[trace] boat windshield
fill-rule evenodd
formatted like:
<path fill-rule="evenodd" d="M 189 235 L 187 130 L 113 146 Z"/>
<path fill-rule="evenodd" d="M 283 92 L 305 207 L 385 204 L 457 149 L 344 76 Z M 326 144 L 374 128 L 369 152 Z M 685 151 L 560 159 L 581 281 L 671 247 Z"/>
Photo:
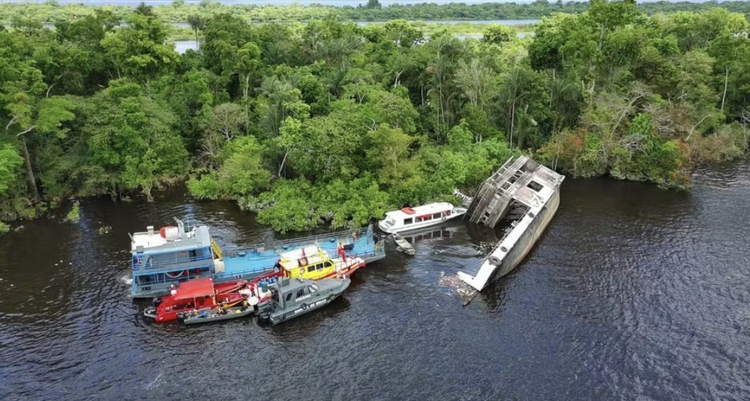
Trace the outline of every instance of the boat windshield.
<path fill-rule="evenodd" d="M 310 287 L 310 292 L 315 292 L 319 289 L 318 288 L 315 284 L 311 284 Z"/>
<path fill-rule="evenodd" d="M 384 225 L 389 227 L 395 224 L 395 221 L 393 217 L 389 217 L 385 219 Z"/>

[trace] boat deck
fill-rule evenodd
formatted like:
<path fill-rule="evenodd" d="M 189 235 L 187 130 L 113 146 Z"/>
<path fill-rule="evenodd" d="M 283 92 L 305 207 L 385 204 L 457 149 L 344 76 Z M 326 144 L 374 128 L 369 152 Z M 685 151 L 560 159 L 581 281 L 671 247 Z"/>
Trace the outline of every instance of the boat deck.
<path fill-rule="evenodd" d="M 224 271 L 215 275 L 216 279 L 241 278 L 251 277 L 261 273 L 272 270 L 281 253 L 307 245 L 317 244 L 333 258 L 337 257 L 337 247 L 339 242 L 345 245 L 347 256 L 360 257 L 368 264 L 381 259 L 385 257 L 385 250 L 381 241 L 376 245 L 372 237 L 372 228 L 368 230 L 357 230 L 357 239 L 353 242 L 352 231 L 346 231 L 278 242 L 270 244 L 260 244 L 248 247 L 241 247 L 223 251 Z"/>

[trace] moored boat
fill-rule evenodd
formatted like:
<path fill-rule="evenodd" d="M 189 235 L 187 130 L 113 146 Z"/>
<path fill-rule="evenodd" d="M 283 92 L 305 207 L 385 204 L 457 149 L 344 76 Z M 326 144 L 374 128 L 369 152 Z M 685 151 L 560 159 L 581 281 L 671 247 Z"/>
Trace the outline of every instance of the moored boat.
<path fill-rule="evenodd" d="M 178 320 L 185 325 L 190 325 L 228 320 L 239 318 L 251 315 L 255 312 L 254 306 L 245 300 L 242 305 L 233 307 L 225 308 L 221 307 L 221 306 L 206 310 L 189 312 L 178 315 Z"/>
<path fill-rule="evenodd" d="M 282 241 L 268 241 L 250 246 L 223 250 L 211 236 L 207 225 L 197 225 L 188 227 L 175 217 L 177 227 L 164 227 L 156 231 L 153 226 L 147 227 L 147 231 L 131 234 L 132 273 L 131 296 L 135 298 L 149 298 L 167 294 L 172 285 L 200 278 L 211 277 L 218 283 L 240 279 L 252 279 L 272 272 L 280 254 L 306 246 L 314 245 L 327 252 L 334 254 L 340 245 L 346 249 L 347 258 L 361 258 L 366 264 L 385 258 L 385 248 L 378 243 L 378 238 L 373 226 L 363 228 Z"/>
<path fill-rule="evenodd" d="M 278 263 L 282 270 L 280 273 L 284 277 L 292 279 L 298 278 L 316 280 L 335 277 L 349 277 L 358 269 L 365 266 L 364 259 L 357 257 L 347 256 L 342 244 L 340 244 L 338 251 L 339 256 L 333 259 L 326 251 L 319 247 L 314 245 L 301 248 L 283 253 Z"/>
<path fill-rule="evenodd" d="M 292 280 L 284 278 L 275 283 L 270 285 L 272 296 L 258 305 L 258 313 L 260 321 L 275 325 L 321 308 L 327 305 L 344 292 L 351 282 L 350 278 L 328 278 L 315 281 L 298 278 Z"/>
<path fill-rule="evenodd" d="M 222 292 L 217 292 L 217 286 L 211 278 L 201 278 L 181 283 L 171 289 L 170 294 L 154 300 L 154 305 L 147 307 L 144 311 L 144 316 L 151 318 L 160 323 L 178 320 L 179 315 L 195 311 L 204 311 L 211 310 L 219 306 L 226 308 L 234 307 L 248 300 L 252 294 L 244 290 L 248 284 L 246 280 L 240 280 L 229 283 L 223 283 L 218 287 Z M 233 287 L 237 290 L 230 292 Z"/>
<path fill-rule="evenodd" d="M 384 219 L 379 221 L 378 226 L 384 233 L 400 233 L 422 229 L 440 224 L 452 219 L 462 216 L 467 212 L 467 208 L 454 206 L 453 204 L 446 202 L 437 202 L 415 207 L 405 207 L 399 210 L 387 212 Z"/>

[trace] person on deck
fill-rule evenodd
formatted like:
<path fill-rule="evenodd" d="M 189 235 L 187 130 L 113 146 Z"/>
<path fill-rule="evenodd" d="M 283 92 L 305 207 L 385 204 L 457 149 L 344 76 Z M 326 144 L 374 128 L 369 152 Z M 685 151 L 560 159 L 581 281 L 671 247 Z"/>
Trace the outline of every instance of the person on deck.
<path fill-rule="evenodd" d="M 345 264 L 346 262 L 346 254 L 343 245 L 340 243 L 339 242 L 337 252 L 338 250 L 338 254 L 342 259 Z"/>

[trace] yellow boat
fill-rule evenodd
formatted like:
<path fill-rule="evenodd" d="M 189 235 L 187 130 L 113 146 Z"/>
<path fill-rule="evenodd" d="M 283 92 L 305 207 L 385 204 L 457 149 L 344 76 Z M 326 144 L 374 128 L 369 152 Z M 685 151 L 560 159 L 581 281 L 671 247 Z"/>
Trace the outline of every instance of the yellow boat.
<path fill-rule="evenodd" d="M 339 251 L 339 257 L 333 258 L 323 249 L 315 245 L 310 245 L 283 253 L 276 266 L 282 268 L 283 276 L 289 278 L 298 278 L 316 280 L 327 278 L 340 277 L 349 277 L 358 269 L 365 266 L 365 262 L 362 258 L 356 257 L 348 257 L 340 246 Z"/>

